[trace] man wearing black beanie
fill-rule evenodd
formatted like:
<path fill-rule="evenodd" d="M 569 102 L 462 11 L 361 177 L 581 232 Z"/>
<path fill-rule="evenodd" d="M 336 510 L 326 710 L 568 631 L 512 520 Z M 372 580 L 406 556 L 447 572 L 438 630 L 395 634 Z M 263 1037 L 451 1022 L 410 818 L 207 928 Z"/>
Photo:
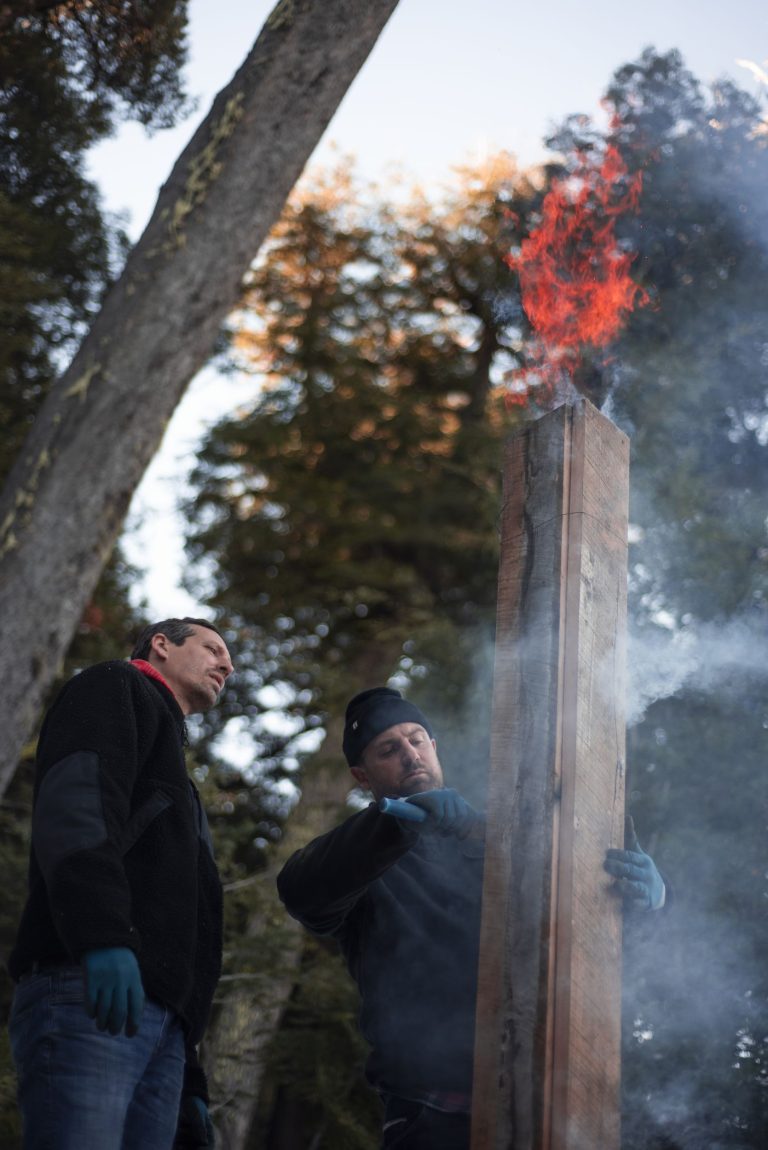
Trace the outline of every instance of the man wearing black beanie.
<path fill-rule="evenodd" d="M 278 877 L 278 891 L 289 912 L 313 933 L 335 936 L 361 993 L 360 1027 L 371 1048 L 365 1074 L 385 1102 L 381 1150 L 469 1150 L 475 1007 L 485 822 L 454 789 L 445 787 L 431 723 L 417 707 L 391 688 L 377 687 L 355 695 L 346 708 L 343 751 L 356 782 L 370 791 L 375 802 L 292 855 Z M 612 871 L 628 893 L 652 906 L 663 897 L 663 885 L 651 860 L 647 883 L 628 880 L 626 852 L 613 852 Z"/>
<path fill-rule="evenodd" d="M 335 935 L 362 994 L 361 1029 L 372 1048 L 366 1074 L 385 1102 L 383 1146 L 422 1147 L 462 1150 L 468 1145 L 475 993 L 483 855 L 483 821 L 456 791 L 446 789 L 430 722 L 417 707 L 392 689 L 379 687 L 357 694 L 348 704 L 342 747 L 354 779 L 373 794 L 374 803 L 293 855 L 278 878 L 278 890 L 290 913 L 315 933 Z M 378 802 L 385 798 L 406 799 L 426 816 L 419 823 L 381 813 Z"/>

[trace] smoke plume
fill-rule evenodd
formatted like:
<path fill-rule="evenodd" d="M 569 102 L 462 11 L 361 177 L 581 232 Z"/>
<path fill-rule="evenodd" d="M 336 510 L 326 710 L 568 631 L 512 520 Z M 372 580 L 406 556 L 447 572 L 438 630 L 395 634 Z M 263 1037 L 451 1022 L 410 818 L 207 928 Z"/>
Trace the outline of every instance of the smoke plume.
<path fill-rule="evenodd" d="M 746 683 L 768 677 L 768 637 L 749 620 L 739 618 L 720 624 L 705 624 L 673 631 L 660 627 L 630 629 L 628 659 L 628 685 L 626 719 L 628 727 L 638 723 L 653 702 L 673 696 L 685 689 L 706 692 L 718 692 L 719 696 L 738 699 Z"/>

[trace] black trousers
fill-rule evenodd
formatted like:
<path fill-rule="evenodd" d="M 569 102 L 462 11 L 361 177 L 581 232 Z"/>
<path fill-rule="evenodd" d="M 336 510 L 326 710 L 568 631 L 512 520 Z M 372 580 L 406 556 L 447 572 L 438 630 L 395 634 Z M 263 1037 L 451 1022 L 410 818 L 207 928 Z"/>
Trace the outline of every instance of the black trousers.
<path fill-rule="evenodd" d="M 393 1097 L 389 1097 L 386 1102 L 382 1136 L 381 1150 L 469 1150 L 470 1140 L 470 1115 L 466 1113 L 447 1113 L 421 1103 Z"/>

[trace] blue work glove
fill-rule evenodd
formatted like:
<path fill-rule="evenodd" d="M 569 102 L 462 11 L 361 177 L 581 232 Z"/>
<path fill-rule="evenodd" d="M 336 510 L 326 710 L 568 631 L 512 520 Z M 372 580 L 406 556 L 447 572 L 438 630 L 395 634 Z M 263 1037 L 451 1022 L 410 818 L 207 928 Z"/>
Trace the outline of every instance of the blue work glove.
<path fill-rule="evenodd" d="M 119 1035 L 124 1029 L 127 1037 L 132 1037 L 137 1033 L 144 1004 L 144 992 L 138 963 L 134 952 L 128 948 L 106 948 L 86 952 L 83 957 L 85 997 L 85 1006 L 88 1016 L 95 1019 L 99 1030 L 108 1030 L 111 1035 Z"/>
<path fill-rule="evenodd" d="M 205 1101 L 197 1095 L 182 1095 L 179 1113 L 179 1120 L 172 1150 L 200 1150 L 200 1148 L 211 1148 L 215 1146 L 215 1134 L 211 1118 Z"/>
<path fill-rule="evenodd" d="M 442 788 L 418 793 L 408 797 L 407 802 L 425 811 L 428 817 L 422 824 L 407 823 L 410 828 L 446 835 L 454 835 L 462 839 L 467 836 L 479 819 L 477 813 L 454 788 Z"/>
<path fill-rule="evenodd" d="M 626 903 L 635 908 L 656 910 L 664 906 L 666 892 L 664 882 L 651 857 L 641 848 L 637 838 L 632 818 L 628 816 L 625 825 L 625 839 L 626 849 L 622 850 L 612 848 L 607 850 L 603 868 L 615 878 Z"/>

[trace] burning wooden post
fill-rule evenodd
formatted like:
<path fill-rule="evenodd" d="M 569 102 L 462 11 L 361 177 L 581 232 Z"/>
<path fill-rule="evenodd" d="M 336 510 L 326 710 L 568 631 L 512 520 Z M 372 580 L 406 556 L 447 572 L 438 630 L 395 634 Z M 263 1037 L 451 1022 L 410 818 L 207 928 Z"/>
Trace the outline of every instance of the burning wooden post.
<path fill-rule="evenodd" d="M 628 439 L 586 401 L 554 410 L 511 440 L 506 455 L 499 586 L 492 751 L 476 1039 L 472 1150 L 617 1150 L 619 1144 L 621 909 L 602 864 L 606 847 L 624 845 L 624 678 L 627 552 Z"/>

